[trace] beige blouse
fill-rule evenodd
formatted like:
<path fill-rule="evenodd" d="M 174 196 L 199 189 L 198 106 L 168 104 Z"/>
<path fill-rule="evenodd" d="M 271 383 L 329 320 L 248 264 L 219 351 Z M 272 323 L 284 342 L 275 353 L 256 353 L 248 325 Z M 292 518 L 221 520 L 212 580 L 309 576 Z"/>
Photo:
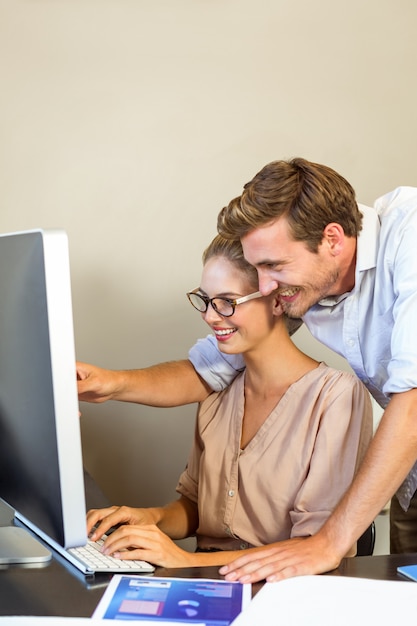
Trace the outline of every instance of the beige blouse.
<path fill-rule="evenodd" d="M 240 449 L 241 432 L 244 407 L 244 371 L 239 375 L 228 388 L 221 392 L 211 394 L 199 407 L 194 441 L 186 468 L 180 477 L 177 487 L 179 493 L 198 503 L 199 515 L 197 542 L 200 548 L 216 548 L 232 550 L 264 545 L 292 537 L 312 535 L 321 527 L 351 482 L 363 458 L 372 435 L 372 410 L 368 392 L 356 376 L 320 364 L 290 387 L 244 450 Z"/>

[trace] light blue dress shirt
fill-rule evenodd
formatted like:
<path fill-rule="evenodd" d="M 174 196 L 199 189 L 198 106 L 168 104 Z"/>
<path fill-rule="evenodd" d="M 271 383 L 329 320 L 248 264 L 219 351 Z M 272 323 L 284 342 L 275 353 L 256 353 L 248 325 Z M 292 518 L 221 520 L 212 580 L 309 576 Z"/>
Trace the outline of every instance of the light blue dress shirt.
<path fill-rule="evenodd" d="M 381 407 L 386 408 L 392 393 L 400 393 L 417 387 L 417 188 L 400 187 L 378 199 L 373 208 L 359 205 L 364 217 L 362 230 L 358 236 L 355 281 L 353 290 L 340 296 L 323 299 L 306 313 L 302 319 L 315 338 L 344 357 Z M 215 337 L 210 336 L 197 342 L 190 350 L 189 357 L 198 373 L 216 390 L 224 388 L 244 366 L 242 357 L 223 355 L 217 348 Z M 417 466 L 415 470 L 416 484 L 406 488 L 405 499 L 409 500 L 417 485 Z"/>

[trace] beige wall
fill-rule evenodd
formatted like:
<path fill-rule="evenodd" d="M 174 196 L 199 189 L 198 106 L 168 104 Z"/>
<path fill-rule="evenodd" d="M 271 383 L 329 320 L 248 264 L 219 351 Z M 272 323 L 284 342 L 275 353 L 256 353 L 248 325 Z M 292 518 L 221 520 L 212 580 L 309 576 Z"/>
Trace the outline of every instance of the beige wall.
<path fill-rule="evenodd" d="M 214 234 L 217 213 L 267 161 L 299 155 L 330 165 L 349 178 L 362 202 L 367 203 L 399 184 L 417 185 L 416 5 L 415 0 L 299 0 L 0 0 L 0 232 L 42 227 L 64 227 L 70 239 L 77 358 L 113 368 L 136 367 L 185 356 L 192 342 L 207 331 L 183 294 L 199 283 L 201 251 Z M 195 408 L 164 410 L 113 403 L 97 406 L 83 405 L 82 429 L 86 465 L 113 501 L 145 505 L 171 498 L 191 440 Z M 331 355 L 317 348 L 304 331 L 297 339 L 306 349 L 334 364 Z"/>

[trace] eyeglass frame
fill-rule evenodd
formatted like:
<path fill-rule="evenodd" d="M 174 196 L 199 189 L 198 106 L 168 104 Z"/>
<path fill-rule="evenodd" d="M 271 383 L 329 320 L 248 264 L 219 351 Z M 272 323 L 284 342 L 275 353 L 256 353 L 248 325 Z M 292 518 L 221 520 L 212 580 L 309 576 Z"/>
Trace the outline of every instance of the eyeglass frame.
<path fill-rule="evenodd" d="M 190 303 L 195 309 L 201 313 L 206 313 L 208 309 L 209 305 L 211 305 L 214 311 L 218 314 L 225 318 L 230 317 L 234 315 L 236 306 L 245 302 L 258 298 L 263 297 L 263 295 L 260 291 L 254 292 L 245 296 L 235 299 L 231 299 L 219 296 L 209 298 L 198 292 L 200 291 L 198 287 L 191 291 L 192 292 L 187 292 L 186 295 Z M 220 312 L 217 308 L 213 300 L 223 300 L 232 307 L 232 313 L 229 315 Z M 203 310 L 198 309 L 192 302 L 190 297 L 193 295 L 198 295 L 205 304 L 206 308 Z"/>

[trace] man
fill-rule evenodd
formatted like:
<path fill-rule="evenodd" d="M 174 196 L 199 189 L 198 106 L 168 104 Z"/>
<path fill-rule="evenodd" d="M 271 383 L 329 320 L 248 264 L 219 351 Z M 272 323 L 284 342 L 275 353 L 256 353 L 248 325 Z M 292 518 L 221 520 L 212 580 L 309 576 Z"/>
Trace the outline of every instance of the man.
<path fill-rule="evenodd" d="M 300 159 L 277 161 L 266 166 L 246 185 L 242 194 L 221 211 L 218 221 L 219 232 L 227 237 L 241 239 L 246 259 L 258 270 L 260 291 L 265 295 L 278 288 L 282 308 L 288 316 L 302 319 L 316 338 L 346 358 L 355 372 L 385 411 L 358 475 L 332 515 L 317 534 L 301 541 L 292 540 L 254 555 L 243 556 L 220 570 L 229 579 L 245 582 L 265 579 L 272 581 L 296 575 L 321 573 L 337 567 L 342 557 L 395 493 L 392 503 L 392 552 L 417 551 L 417 504 L 414 499 L 417 483 L 417 468 L 412 468 L 417 458 L 417 334 L 412 331 L 417 314 L 417 255 L 415 248 L 417 229 L 417 189 L 400 188 L 378 200 L 374 209 L 357 205 L 353 189 L 345 179 L 329 168 Z M 239 362 L 228 362 L 218 351 L 213 337 L 198 342 L 190 351 L 190 362 L 171 363 L 147 370 L 117 373 L 80 366 L 80 399 L 98 401 L 108 398 L 154 404 L 163 388 L 165 404 L 170 391 L 172 404 L 196 401 L 203 388 L 219 389 L 227 385 L 241 366 Z M 181 390 L 173 382 L 182 376 Z"/>

